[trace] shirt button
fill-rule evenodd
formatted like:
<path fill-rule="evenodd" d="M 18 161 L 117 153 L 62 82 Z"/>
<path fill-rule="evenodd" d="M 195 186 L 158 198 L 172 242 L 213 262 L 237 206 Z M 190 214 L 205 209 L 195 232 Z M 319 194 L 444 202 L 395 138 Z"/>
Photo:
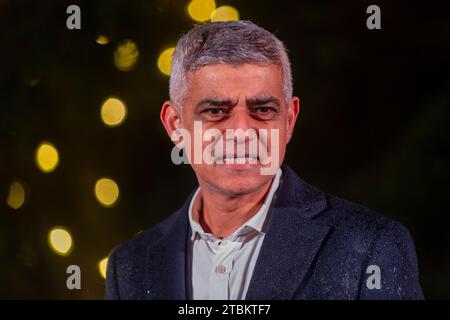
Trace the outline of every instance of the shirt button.
<path fill-rule="evenodd" d="M 215 268 L 215 272 L 218 273 L 225 273 L 226 269 L 226 267 L 222 265 L 219 265 Z"/>

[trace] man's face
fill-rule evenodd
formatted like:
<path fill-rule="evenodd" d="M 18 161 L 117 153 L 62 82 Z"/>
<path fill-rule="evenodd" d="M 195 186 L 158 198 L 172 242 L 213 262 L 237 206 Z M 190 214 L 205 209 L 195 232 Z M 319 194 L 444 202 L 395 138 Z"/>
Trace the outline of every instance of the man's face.
<path fill-rule="evenodd" d="M 218 129 L 222 135 L 215 143 L 222 143 L 224 158 L 209 164 L 202 161 L 200 165 L 193 162 L 191 153 L 189 158 L 201 186 L 213 189 L 214 191 L 230 195 L 246 194 L 261 188 L 270 181 L 273 175 L 261 175 L 261 167 L 267 167 L 271 164 L 263 165 L 260 158 L 254 163 L 239 163 L 232 163 L 227 157 L 231 153 L 234 157 L 238 157 L 237 152 L 238 145 L 245 141 L 245 153 L 247 157 L 251 156 L 250 141 L 256 142 L 255 137 L 241 134 L 248 129 L 256 133 L 256 140 L 264 146 L 269 157 L 274 154 L 274 148 L 278 149 L 278 159 L 270 159 L 281 164 L 285 154 L 286 146 L 291 137 L 299 107 L 298 99 L 294 98 L 286 103 L 283 93 L 282 69 L 275 64 L 265 66 L 252 64 L 247 64 L 236 66 L 220 64 L 206 66 L 188 75 L 189 86 L 181 112 L 181 126 L 192 134 L 190 139 L 194 140 L 194 121 L 201 121 L 202 133 L 210 129 Z M 272 141 L 271 129 L 278 129 L 278 141 Z M 226 133 L 227 129 L 243 129 L 232 136 Z M 267 135 L 267 140 L 261 140 L 261 129 L 266 129 Z M 202 141 L 202 153 L 212 140 Z M 228 147 L 225 142 L 234 143 L 234 150 Z"/>

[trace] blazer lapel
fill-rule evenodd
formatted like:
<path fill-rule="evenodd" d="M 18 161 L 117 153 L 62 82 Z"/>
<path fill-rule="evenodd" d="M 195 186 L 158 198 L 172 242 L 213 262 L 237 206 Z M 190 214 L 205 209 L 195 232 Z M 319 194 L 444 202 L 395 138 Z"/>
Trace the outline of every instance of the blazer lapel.
<path fill-rule="evenodd" d="M 326 199 L 322 192 L 300 180 L 290 168 L 283 166 L 283 178 L 277 193 L 277 198 L 273 202 L 266 233 L 246 296 L 247 300 L 259 299 L 263 300 L 282 299 L 290 299 L 301 286 L 313 263 L 316 255 L 331 226 L 321 224 L 311 219 L 326 208 Z"/>

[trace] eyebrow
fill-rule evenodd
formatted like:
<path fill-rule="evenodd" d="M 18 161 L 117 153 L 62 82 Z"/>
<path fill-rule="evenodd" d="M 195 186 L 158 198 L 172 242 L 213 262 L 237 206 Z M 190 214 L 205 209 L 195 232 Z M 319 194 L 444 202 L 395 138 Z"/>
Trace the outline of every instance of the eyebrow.
<path fill-rule="evenodd" d="M 232 101 L 229 99 L 211 98 L 202 99 L 202 100 L 196 104 L 196 108 L 198 108 L 205 105 L 217 107 L 229 106 L 234 104 L 236 103 Z"/>
<path fill-rule="evenodd" d="M 196 104 L 196 109 L 205 105 L 210 106 L 218 107 L 231 106 L 236 104 L 237 103 L 229 99 L 213 98 L 205 98 Z M 251 106 L 259 105 L 263 105 L 271 103 L 279 107 L 280 105 L 280 101 L 276 97 L 271 96 L 267 97 L 258 97 L 245 100 L 247 104 Z"/>
<path fill-rule="evenodd" d="M 271 103 L 279 107 L 280 105 L 280 101 L 276 97 L 270 96 L 268 97 L 259 97 L 246 100 L 247 104 L 251 106 L 260 105 L 270 104 Z"/>

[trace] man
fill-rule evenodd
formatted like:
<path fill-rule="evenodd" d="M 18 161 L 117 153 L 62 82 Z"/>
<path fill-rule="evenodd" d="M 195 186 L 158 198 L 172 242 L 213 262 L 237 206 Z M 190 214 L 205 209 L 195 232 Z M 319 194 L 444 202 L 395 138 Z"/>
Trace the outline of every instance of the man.
<path fill-rule="evenodd" d="M 211 23 L 191 30 L 179 40 L 173 57 L 170 84 L 170 100 L 162 104 L 161 119 L 169 135 L 184 152 L 198 179 L 199 188 L 190 195 L 183 206 L 164 221 L 114 250 L 109 257 L 105 298 L 112 299 L 422 299 L 423 295 L 419 284 L 417 262 L 413 242 L 406 228 L 366 208 L 324 193 L 303 181 L 287 166 L 281 165 L 299 113 L 299 98 L 293 97 L 290 64 L 283 44 L 273 34 L 247 21 Z M 197 139 L 195 130 L 214 132 L 207 138 Z M 249 147 L 252 141 L 259 141 L 257 154 Z M 200 160 L 193 149 L 200 147 Z M 235 150 L 243 145 L 242 154 Z M 206 152 L 213 144 L 214 152 Z"/>

